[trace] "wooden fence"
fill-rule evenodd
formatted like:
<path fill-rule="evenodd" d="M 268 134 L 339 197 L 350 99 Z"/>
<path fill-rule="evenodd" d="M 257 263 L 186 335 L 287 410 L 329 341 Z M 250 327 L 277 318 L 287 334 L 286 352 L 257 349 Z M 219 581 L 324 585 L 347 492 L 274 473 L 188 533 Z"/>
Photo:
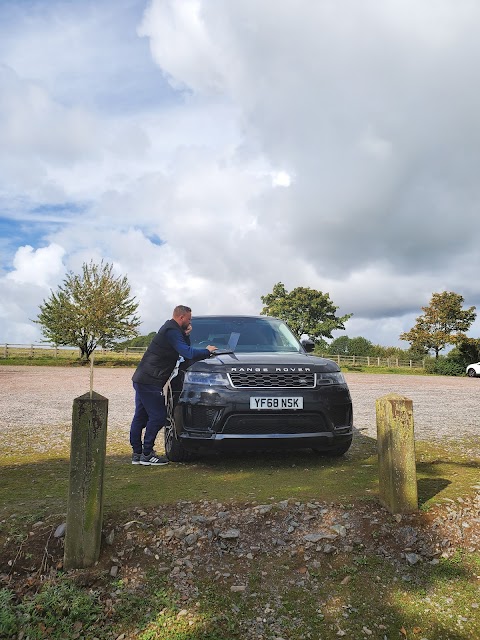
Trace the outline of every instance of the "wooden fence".
<path fill-rule="evenodd" d="M 0 359 L 17 358 L 27 358 L 31 359 L 46 358 L 52 358 L 75 359 L 81 356 L 79 348 L 58 347 L 54 345 L 40 344 L 0 344 Z M 369 356 L 314 354 L 333 360 L 340 366 L 359 366 L 376 367 L 399 368 L 424 369 L 425 361 L 404 360 L 397 358 L 374 357 Z M 98 348 L 94 351 L 95 357 L 108 355 L 114 357 L 128 357 L 135 361 L 135 356 L 141 356 L 145 351 L 146 347 L 129 347 L 119 350 L 113 350 Z"/>
<path fill-rule="evenodd" d="M 36 359 L 51 358 L 69 360 L 75 360 L 81 357 L 81 352 L 79 348 L 73 347 L 59 347 L 54 345 L 42 344 L 26 344 L 0 343 L 0 360 L 13 358 L 18 359 Z M 105 349 L 97 347 L 94 352 L 96 359 L 102 356 L 112 359 L 126 358 L 133 361 L 138 360 L 140 356 L 144 353 L 145 348 L 141 347 L 118 350 Z"/>
<path fill-rule="evenodd" d="M 396 357 L 391 357 L 389 358 L 383 357 L 345 355 L 335 355 L 321 354 L 321 357 L 327 358 L 335 361 L 338 365 L 351 366 L 368 366 L 394 368 L 399 368 L 424 369 L 425 365 L 425 360 L 403 360 Z"/>

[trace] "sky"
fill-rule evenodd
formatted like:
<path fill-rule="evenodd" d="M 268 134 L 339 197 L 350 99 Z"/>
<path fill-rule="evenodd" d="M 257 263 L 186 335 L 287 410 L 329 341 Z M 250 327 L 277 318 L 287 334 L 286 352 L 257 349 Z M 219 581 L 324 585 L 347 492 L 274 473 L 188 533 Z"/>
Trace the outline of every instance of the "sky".
<path fill-rule="evenodd" d="M 191 306 L 194 314 L 259 314 L 262 298 L 279 281 L 288 289 L 309 287 L 329 294 L 340 315 L 353 314 L 339 335 L 362 336 L 379 345 L 409 347 L 398 336 L 411 328 L 434 292 L 455 291 L 480 312 L 480 181 L 477 176 L 480 165 L 480 3 L 472 0 L 221 0 L 1 0 L 0 9 L 0 343 L 25 344 L 42 341 L 40 325 L 34 323 L 41 303 L 61 284 L 68 272 L 80 273 L 83 262 L 110 262 L 116 275 L 127 276 L 138 304 L 142 335 L 159 329 L 177 303 Z M 480 338 L 480 318 L 468 333 Z"/>

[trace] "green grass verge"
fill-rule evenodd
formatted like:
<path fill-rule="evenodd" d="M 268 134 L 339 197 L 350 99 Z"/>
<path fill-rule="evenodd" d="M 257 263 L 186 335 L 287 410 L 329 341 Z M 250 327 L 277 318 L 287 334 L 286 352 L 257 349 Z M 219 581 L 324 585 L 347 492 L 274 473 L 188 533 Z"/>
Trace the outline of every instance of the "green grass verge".
<path fill-rule="evenodd" d="M 223 583 L 208 577 L 208 572 L 193 577 L 198 596 L 185 602 L 165 575 L 155 572 L 155 563 L 136 588 L 103 574 L 104 591 L 80 584 L 74 577 L 62 574 L 46 579 L 42 587 L 19 596 L 7 588 L 0 589 L 0 637 L 11 640 L 22 634 L 32 640 L 74 638 L 110 640 L 123 636 L 124 640 L 230 640 L 243 638 L 305 640 L 346 638 L 464 640 L 480 637 L 479 590 L 480 554 L 461 552 L 434 565 L 401 566 L 359 547 L 349 554 L 320 555 L 316 568 L 305 577 L 303 553 L 276 555 L 258 554 L 253 568 L 242 576 L 247 588 L 244 593 L 231 592 Z M 304 452 L 210 456 L 189 465 L 173 464 L 159 469 L 131 465 L 129 455 L 108 456 L 105 473 L 105 516 L 113 518 L 139 507 L 144 509 L 178 501 L 267 502 L 291 498 L 304 502 L 314 500 L 348 505 L 377 498 L 376 442 L 360 435 L 345 458 L 332 460 Z M 35 522 L 57 515 L 60 523 L 65 514 L 69 471 L 68 459 L 48 456 L 35 460 L 27 455 L 0 463 L 0 537 L 22 541 Z M 447 448 L 424 442 L 417 442 L 417 470 L 421 509 L 427 510 L 440 501 L 473 494 L 472 486 L 478 484 L 480 459 L 470 453 L 468 440 Z M 226 555 L 223 562 L 238 568 L 239 558 Z"/>
<path fill-rule="evenodd" d="M 0 365 L 21 366 L 68 366 L 75 367 L 90 366 L 90 363 L 80 359 L 75 351 L 71 353 L 63 353 L 56 358 L 52 356 L 36 356 L 32 357 L 27 354 L 19 356 L 11 355 L 7 358 L 0 357 Z M 361 365 L 341 364 L 341 370 L 344 372 L 373 373 L 389 373 L 405 375 L 435 375 L 433 374 L 427 374 L 423 368 L 397 367 L 385 367 Z M 132 354 L 113 353 L 94 354 L 94 362 L 95 366 L 106 367 L 135 367 L 140 361 L 142 354 Z"/>
<path fill-rule="evenodd" d="M 0 638 L 15 640 L 22 633 L 31 640 L 62 640 L 69 638 L 108 640 L 116 638 L 146 640 L 238 640 L 245 638 L 304 640 L 309 639 L 335 640 L 339 637 L 384 639 L 411 638 L 439 640 L 467 640 L 480 637 L 480 617 L 478 613 L 478 573 L 480 566 L 480 554 L 459 554 L 436 565 L 424 564 L 419 567 L 399 567 L 379 557 L 365 555 L 358 549 L 348 560 L 344 554 L 319 560 L 317 571 L 310 571 L 307 577 L 299 571 L 299 558 L 288 555 L 273 558 L 260 555 L 255 567 L 246 579 L 246 592 L 233 593 L 222 584 L 200 576 L 194 579 L 199 595 L 193 600 L 183 601 L 165 578 L 150 570 L 145 577 L 139 590 L 130 588 L 120 580 L 110 580 L 115 604 L 100 598 L 97 591 L 76 586 L 68 576 L 48 582 L 35 594 L 28 594 L 20 603 L 8 589 L 0 589 Z"/>
<path fill-rule="evenodd" d="M 224 456 L 210 455 L 190 464 L 171 464 L 166 467 L 156 468 L 131 465 L 127 446 L 124 455 L 106 456 L 104 507 L 109 512 L 187 500 L 250 501 L 281 500 L 291 498 L 332 502 L 347 502 L 360 499 L 373 499 L 378 491 L 376 444 L 372 439 L 359 435 L 347 455 L 339 459 L 331 459 L 317 455 L 310 451 L 249 453 Z M 22 458 L 17 455 L 4 456 L 0 462 L 0 519 L 7 517 L 12 513 L 41 515 L 44 510 L 65 510 L 68 488 L 69 460 L 45 453 L 41 458 L 24 453 Z M 468 441 L 460 442 L 447 448 L 421 441 L 416 443 L 418 488 L 421 508 L 425 509 L 443 498 L 451 499 L 469 492 L 479 477 L 480 459 L 470 454 Z"/>

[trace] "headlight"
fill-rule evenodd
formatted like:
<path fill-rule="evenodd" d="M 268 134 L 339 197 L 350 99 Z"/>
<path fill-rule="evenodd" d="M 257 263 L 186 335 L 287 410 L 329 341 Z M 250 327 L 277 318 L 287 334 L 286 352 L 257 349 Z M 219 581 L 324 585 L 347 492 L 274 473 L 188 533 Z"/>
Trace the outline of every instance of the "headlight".
<path fill-rule="evenodd" d="M 345 384 L 345 378 L 341 372 L 334 372 L 332 373 L 317 373 L 317 385 L 336 384 Z"/>
<path fill-rule="evenodd" d="M 229 382 L 225 374 L 219 373 L 199 372 L 191 371 L 187 371 L 185 377 L 185 383 L 193 384 L 197 384 L 205 386 L 227 386 Z"/>

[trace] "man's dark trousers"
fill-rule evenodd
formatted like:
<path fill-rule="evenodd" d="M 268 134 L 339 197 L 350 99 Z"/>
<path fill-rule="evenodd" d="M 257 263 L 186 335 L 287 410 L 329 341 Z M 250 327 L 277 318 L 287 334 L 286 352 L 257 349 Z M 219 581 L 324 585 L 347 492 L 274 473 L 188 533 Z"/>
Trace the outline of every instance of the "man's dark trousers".
<path fill-rule="evenodd" d="M 148 455 L 152 452 L 156 437 L 161 428 L 165 425 L 166 417 L 166 411 L 164 397 L 161 388 L 154 385 L 143 384 L 134 382 L 133 386 L 135 390 L 135 413 L 132 421 L 130 433 L 130 441 L 133 451 L 138 454 L 142 454 L 142 432 L 145 428 L 145 434 L 143 440 L 143 454 Z"/>

